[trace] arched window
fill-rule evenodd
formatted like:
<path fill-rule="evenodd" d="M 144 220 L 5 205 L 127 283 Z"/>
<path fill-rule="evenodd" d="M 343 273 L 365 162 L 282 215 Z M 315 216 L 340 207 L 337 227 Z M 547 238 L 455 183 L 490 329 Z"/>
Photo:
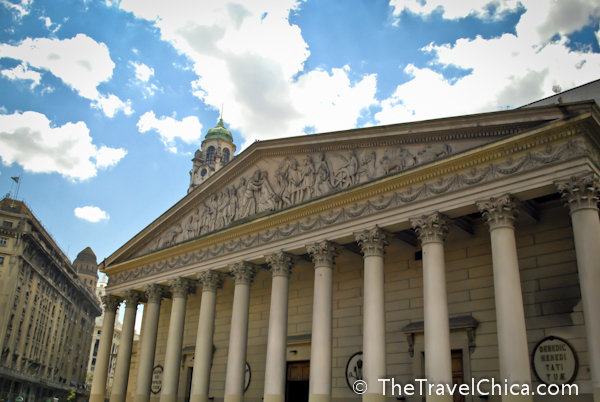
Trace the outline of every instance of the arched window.
<path fill-rule="evenodd" d="M 228 163 L 230 158 L 230 152 L 228 148 L 224 148 L 223 151 L 223 163 Z"/>
<path fill-rule="evenodd" d="M 207 163 L 213 163 L 215 162 L 216 150 L 214 146 L 210 146 L 207 151 L 207 155 L 206 158 Z"/>
<path fill-rule="evenodd" d="M 202 169 L 201 173 L 201 177 L 204 177 L 207 173 L 207 169 Z"/>

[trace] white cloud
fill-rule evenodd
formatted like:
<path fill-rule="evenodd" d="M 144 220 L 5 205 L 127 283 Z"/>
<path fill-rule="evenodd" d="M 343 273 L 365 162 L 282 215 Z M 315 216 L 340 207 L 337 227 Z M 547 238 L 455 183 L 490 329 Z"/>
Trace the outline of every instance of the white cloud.
<path fill-rule="evenodd" d="M 46 70 L 60 79 L 81 96 L 92 101 L 93 105 L 101 108 L 108 115 L 112 116 L 118 110 L 128 111 L 125 107 L 115 107 L 114 95 L 110 94 L 106 95 L 100 94 L 97 89 L 98 85 L 109 80 L 112 76 L 115 65 L 111 59 L 107 46 L 102 43 L 98 43 L 91 38 L 83 34 L 79 34 L 73 38 L 62 40 L 46 38 L 26 39 L 19 44 L 14 46 L 7 44 L 0 44 L 0 58 L 6 57 L 20 60 L 37 69 Z"/>
<path fill-rule="evenodd" d="M 162 142 L 169 151 L 176 153 L 178 149 L 175 147 L 176 139 L 178 138 L 189 144 L 199 141 L 202 134 L 202 125 L 196 116 L 189 116 L 180 121 L 173 118 L 164 116 L 159 119 L 157 119 L 153 111 L 150 111 L 141 116 L 137 124 L 139 131 L 143 133 L 154 129 L 159 135 Z"/>
<path fill-rule="evenodd" d="M 30 13 L 30 7 L 33 2 L 33 0 L 22 0 L 21 2 L 15 3 L 11 2 L 7 0 L 1 0 L 0 3 L 1 4 L 8 9 L 16 11 L 19 14 L 18 17 L 21 18 L 26 15 Z"/>
<path fill-rule="evenodd" d="M 443 11 L 444 18 L 451 19 L 463 18 L 470 15 L 486 18 L 490 18 L 490 6 L 495 9 L 495 17 L 507 11 L 514 10 L 519 4 L 520 0 L 462 0 L 458 1 L 436 0 L 391 0 L 390 4 L 394 9 L 393 14 L 398 15 L 405 10 L 424 16 L 428 16 L 434 12 Z"/>
<path fill-rule="evenodd" d="M 76 217 L 86 220 L 90 222 L 98 222 L 101 220 L 107 220 L 110 218 L 108 213 L 95 206 L 86 206 L 84 207 L 79 207 L 75 208 L 74 213 Z"/>
<path fill-rule="evenodd" d="M 131 115 L 134 111 L 131 107 L 131 101 L 129 100 L 125 103 L 116 96 L 111 94 L 107 96 L 100 95 L 97 99 L 92 102 L 92 107 L 100 109 L 104 112 L 107 117 L 112 118 L 117 112 L 122 111 L 127 115 Z"/>
<path fill-rule="evenodd" d="M 95 176 L 98 170 L 114 165 L 125 156 L 126 151 L 122 149 L 114 149 L 103 146 L 99 148 L 92 143 L 92 139 L 89 134 L 89 130 L 84 122 L 68 123 L 59 127 L 54 127 L 45 115 L 35 112 L 29 111 L 24 113 L 4 114 L 0 115 L 0 157 L 5 165 L 10 165 L 15 162 L 21 165 L 28 171 L 36 173 L 57 173 L 72 180 L 82 180 Z"/>
<path fill-rule="evenodd" d="M 137 79 L 142 82 L 148 82 L 150 78 L 150 77 L 154 75 L 154 69 L 150 68 L 146 65 L 142 63 L 132 62 L 130 60 L 130 65 L 134 66 L 136 77 Z"/>
<path fill-rule="evenodd" d="M 175 0 L 170 2 L 138 0 L 122 0 L 120 7 L 133 12 L 139 17 L 154 21 L 161 31 L 162 38 L 172 43 L 175 48 L 189 57 L 199 78 L 193 84 L 194 94 L 217 111 L 225 105 L 225 120 L 229 127 L 240 130 L 248 145 L 255 140 L 302 134 L 308 126 L 320 132 L 331 128 L 342 129 L 355 127 L 360 112 L 374 102 L 375 76 L 354 77 L 348 68 L 334 69 L 329 72 L 318 70 L 304 71 L 304 64 L 310 53 L 298 26 L 288 23 L 289 12 L 298 8 L 299 0 L 267 1 L 243 0 L 234 4 L 226 0 L 203 2 L 188 0 Z M 340 99 L 349 95 L 355 96 L 354 100 Z M 329 113 L 329 118 L 325 117 L 323 106 Z M 335 117 L 341 117 L 337 124 L 333 121 Z"/>
<path fill-rule="evenodd" d="M 590 16 L 597 15 L 600 5 L 596 2 L 577 0 L 589 15 L 583 16 L 578 9 L 571 12 L 567 9 L 572 2 L 541 0 L 521 0 L 526 10 L 517 26 L 517 35 L 507 34 L 488 40 L 478 37 L 474 40 L 460 39 L 453 44 L 427 46 L 423 51 L 431 53 L 434 57 L 430 67 L 420 68 L 409 64 L 404 70 L 412 79 L 398 87 L 393 95 L 381 103 L 383 110 L 374 116 L 380 123 L 385 124 L 498 110 L 503 108 L 520 106 L 553 94 L 552 85 L 559 85 L 565 90 L 599 78 L 600 64 L 600 55 L 589 50 L 573 51 L 568 48 L 568 39 L 564 36 L 559 41 L 547 42 L 556 34 L 563 35 L 573 30 L 577 30 L 590 23 Z M 440 72 L 447 66 L 454 66 L 471 72 L 457 80 L 446 80 Z M 458 17 L 468 15 L 468 10 L 452 11 L 451 16 Z M 481 6 L 484 2 L 468 2 L 472 6 L 477 3 Z M 564 14 L 563 19 L 556 16 L 560 12 Z M 457 6 L 454 1 L 450 7 Z"/>
<path fill-rule="evenodd" d="M 41 75 L 39 72 L 28 69 L 27 65 L 23 63 L 17 66 L 12 69 L 6 69 L 1 71 L 1 74 L 10 80 L 32 80 L 31 89 L 34 89 L 40 83 L 41 79 Z"/>

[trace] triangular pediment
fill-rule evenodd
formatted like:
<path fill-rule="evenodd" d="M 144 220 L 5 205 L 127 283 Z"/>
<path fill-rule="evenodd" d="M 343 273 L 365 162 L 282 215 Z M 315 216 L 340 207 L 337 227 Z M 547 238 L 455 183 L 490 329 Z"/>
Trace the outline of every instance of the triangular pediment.
<path fill-rule="evenodd" d="M 563 117 L 555 106 L 531 110 L 519 110 L 362 129 L 257 142 L 253 144 L 171 208 L 106 260 L 104 267 L 149 254 L 272 214 L 361 186 L 477 148 L 506 137 L 518 134 Z"/>

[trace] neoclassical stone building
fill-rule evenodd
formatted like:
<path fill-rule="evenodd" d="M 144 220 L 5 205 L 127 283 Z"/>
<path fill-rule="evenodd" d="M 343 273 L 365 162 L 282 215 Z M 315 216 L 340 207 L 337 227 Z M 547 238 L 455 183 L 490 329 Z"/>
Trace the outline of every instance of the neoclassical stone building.
<path fill-rule="evenodd" d="M 481 380 L 494 381 L 523 390 L 543 383 L 575 383 L 579 396 L 490 396 L 491 382 L 464 395 L 430 395 L 426 400 L 453 401 L 600 401 L 600 223 L 597 206 L 600 185 L 600 110 L 595 102 L 579 102 L 256 142 L 193 189 L 180 201 L 105 260 L 100 267 L 109 277 L 104 321 L 90 402 L 103 402 L 114 311 L 123 300 L 126 306 L 111 402 L 240 401 L 358 401 L 361 397 L 350 388 L 358 378 L 367 382 L 362 401 L 422 400 L 416 379 L 427 379 L 429 384 L 471 384 Z M 145 303 L 136 367 L 130 369 L 136 306 Z M 416 395 L 400 394 L 379 378 L 416 386 Z M 541 355 L 543 365 L 531 364 Z M 545 355 L 559 347 L 561 354 Z"/>

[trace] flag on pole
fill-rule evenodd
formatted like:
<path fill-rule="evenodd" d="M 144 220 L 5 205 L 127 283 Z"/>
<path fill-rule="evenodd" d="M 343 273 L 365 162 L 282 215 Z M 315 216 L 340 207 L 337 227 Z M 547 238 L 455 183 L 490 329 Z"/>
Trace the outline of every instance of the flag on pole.
<path fill-rule="evenodd" d="M 19 182 L 20 177 L 18 177 L 14 176 L 16 177 L 11 177 L 11 179 L 13 179 L 16 183 L 20 183 Z"/>

